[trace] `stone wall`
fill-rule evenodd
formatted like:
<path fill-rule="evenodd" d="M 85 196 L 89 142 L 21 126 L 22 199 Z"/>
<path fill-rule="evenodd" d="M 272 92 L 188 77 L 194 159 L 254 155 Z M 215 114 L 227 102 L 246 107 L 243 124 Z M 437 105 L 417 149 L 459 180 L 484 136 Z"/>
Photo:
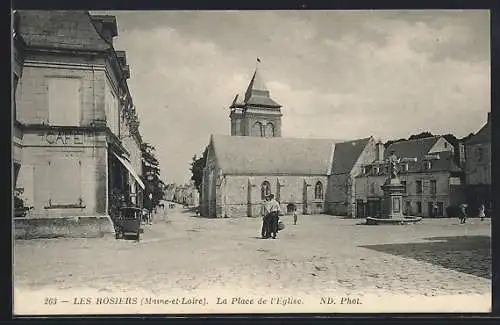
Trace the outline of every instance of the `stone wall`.
<path fill-rule="evenodd" d="M 491 184 L 491 144 L 487 142 L 483 143 L 467 144 L 466 147 L 466 183 L 469 185 L 487 184 Z"/>
<path fill-rule="evenodd" d="M 95 66 L 93 70 L 91 65 L 87 63 L 86 66 L 78 65 L 74 63 L 62 64 L 56 61 L 44 63 L 39 63 L 28 57 L 24 64 L 23 74 L 18 84 L 18 88 L 16 95 L 17 119 L 21 122 L 27 124 L 49 124 L 48 78 L 55 77 L 75 78 L 81 80 L 80 96 L 81 118 L 80 125 L 89 125 L 96 119 L 105 120 L 104 103 L 104 87 L 106 75 L 103 66 Z M 61 96 L 73 95 L 71 94 L 61 94 Z"/>
<path fill-rule="evenodd" d="M 286 214 L 286 204 L 293 203 L 297 206 L 298 214 L 317 214 L 324 213 L 324 202 L 327 178 L 326 176 L 255 176 L 225 175 L 218 189 L 220 200 L 216 203 L 219 207 L 220 214 L 216 217 L 256 217 L 260 216 L 262 199 L 261 192 L 261 187 L 264 181 L 269 182 L 271 190 L 280 203 L 282 212 Z M 314 187 L 319 180 L 323 185 L 323 199 L 315 199 Z"/>
<path fill-rule="evenodd" d="M 23 160 L 16 187 L 24 188 L 24 195 L 26 199 L 26 205 L 33 207 L 32 216 L 37 217 L 53 217 L 78 215 L 87 216 L 106 214 L 107 182 L 107 158 L 106 137 L 104 133 L 73 133 L 69 131 L 59 131 L 50 129 L 42 130 L 33 130 L 29 129 L 25 131 L 23 142 Z M 68 194 L 74 194 L 71 200 L 62 202 L 53 197 L 56 187 L 59 193 L 63 190 Z M 73 207 L 68 206 L 57 208 L 57 205 L 73 205 Z"/>
<path fill-rule="evenodd" d="M 109 216 L 79 216 L 77 217 L 45 218 L 28 219 L 26 218 L 14 218 L 14 229 L 15 239 L 55 238 L 57 237 L 72 238 L 114 237 L 114 229 L 112 221 Z"/>

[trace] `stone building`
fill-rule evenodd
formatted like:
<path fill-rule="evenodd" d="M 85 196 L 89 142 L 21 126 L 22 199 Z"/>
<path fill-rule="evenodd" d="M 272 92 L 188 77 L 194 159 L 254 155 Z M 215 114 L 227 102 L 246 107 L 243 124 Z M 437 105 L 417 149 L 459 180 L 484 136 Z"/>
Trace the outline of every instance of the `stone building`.
<path fill-rule="evenodd" d="M 361 173 L 363 165 L 370 163 L 375 159 L 376 146 L 376 142 L 372 136 L 368 138 L 345 142 L 336 144 L 333 156 L 332 165 L 328 175 L 328 180 L 327 199 L 325 212 L 334 215 L 352 217 L 356 215 L 355 210 L 355 185 L 354 178 Z"/>
<path fill-rule="evenodd" d="M 256 69 L 244 96 L 237 95 L 230 107 L 231 135 L 212 135 L 209 140 L 207 160 L 204 170 L 201 191 L 201 215 L 209 217 L 255 217 L 260 215 L 260 205 L 265 195 L 273 193 L 281 205 L 282 211 L 286 211 L 287 205 L 293 203 L 301 214 L 315 214 L 328 212 L 349 214 L 348 204 L 353 200 L 353 183 L 346 187 L 346 180 L 351 178 L 360 164 L 370 156 L 368 147 L 374 140 L 370 138 L 346 142 L 330 139 L 306 139 L 281 137 L 281 106 L 271 98 L 270 94 Z"/>
<path fill-rule="evenodd" d="M 135 202 L 144 185 L 138 176 L 141 172 L 140 138 L 137 119 L 126 80 L 131 76 L 124 52 L 116 52 L 113 46 L 113 38 L 118 35 L 115 16 L 91 16 L 87 11 L 17 11 L 15 15 L 16 29 L 14 40 L 15 56 L 19 58 L 14 65 L 14 124 L 15 128 L 14 147 L 14 187 L 24 189 L 25 204 L 33 207 L 32 217 L 105 216 L 109 213 L 109 199 L 111 191 L 115 188 Z"/>
<path fill-rule="evenodd" d="M 465 143 L 466 153 L 465 174 L 465 178 L 467 197 L 467 202 L 470 204 L 471 212 L 475 212 L 482 202 L 487 208 L 491 209 L 492 200 L 491 185 L 491 115 L 488 113 L 486 124 L 473 136 Z"/>
<path fill-rule="evenodd" d="M 195 207 L 199 206 L 199 194 L 194 182 L 190 182 L 189 184 L 185 184 L 180 186 L 177 186 L 174 191 L 173 197 L 173 201 L 191 207 Z"/>
<path fill-rule="evenodd" d="M 403 210 L 405 215 L 413 215 L 427 217 L 448 217 L 448 207 L 454 207 L 463 202 L 464 198 L 463 184 L 464 180 L 463 170 L 459 167 L 454 158 L 454 147 L 441 136 L 432 137 L 398 142 L 391 144 L 386 150 L 381 142 L 377 144 L 377 156 L 371 163 L 362 166 L 362 172 L 355 179 L 356 217 L 380 216 L 383 196 L 382 186 L 387 177 L 386 159 L 392 151 L 402 160 L 398 165 L 400 179 L 405 188 Z"/>

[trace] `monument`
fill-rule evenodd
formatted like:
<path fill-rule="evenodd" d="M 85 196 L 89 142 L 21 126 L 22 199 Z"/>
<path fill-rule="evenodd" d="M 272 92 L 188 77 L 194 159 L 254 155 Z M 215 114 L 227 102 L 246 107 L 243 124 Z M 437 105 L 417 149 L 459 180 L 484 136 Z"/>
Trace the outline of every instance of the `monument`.
<path fill-rule="evenodd" d="M 382 214 L 380 218 L 374 217 L 368 217 L 366 220 L 366 224 L 370 225 L 387 224 L 399 224 L 414 223 L 420 221 L 422 217 L 404 216 L 402 211 L 403 195 L 405 189 L 398 176 L 398 165 L 402 160 L 406 162 L 417 160 L 414 158 L 407 158 L 401 159 L 396 156 L 393 151 L 386 161 L 389 170 L 388 177 L 382 187 L 384 193 L 384 197 L 382 203 Z"/>

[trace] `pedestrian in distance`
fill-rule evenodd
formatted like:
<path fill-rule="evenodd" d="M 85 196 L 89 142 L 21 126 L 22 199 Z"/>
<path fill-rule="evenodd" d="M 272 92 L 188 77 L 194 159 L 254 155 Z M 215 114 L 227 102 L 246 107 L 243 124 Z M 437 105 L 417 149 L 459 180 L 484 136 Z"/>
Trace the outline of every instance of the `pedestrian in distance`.
<path fill-rule="evenodd" d="M 478 218 L 479 217 L 481 221 L 484 221 L 485 215 L 485 208 L 484 204 L 481 204 L 479 208 L 478 214 Z"/>
<path fill-rule="evenodd" d="M 293 217 L 293 224 L 296 225 L 297 223 L 297 209 L 295 204 L 293 203 L 289 203 L 287 206 L 287 211 L 288 213 L 292 213 Z"/>
<path fill-rule="evenodd" d="M 466 223 L 467 215 L 466 206 L 467 205 L 463 204 L 461 206 L 460 204 L 459 216 L 460 224 L 464 224 Z"/>

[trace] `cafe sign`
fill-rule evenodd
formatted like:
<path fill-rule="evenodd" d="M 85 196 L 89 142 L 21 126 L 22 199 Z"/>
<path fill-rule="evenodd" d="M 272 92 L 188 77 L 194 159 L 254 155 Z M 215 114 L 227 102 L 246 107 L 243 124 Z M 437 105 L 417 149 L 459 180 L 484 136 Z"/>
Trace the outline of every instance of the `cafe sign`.
<path fill-rule="evenodd" d="M 80 130 L 50 130 L 41 134 L 41 139 L 43 143 L 54 145 L 83 145 L 85 140 L 85 133 Z"/>

